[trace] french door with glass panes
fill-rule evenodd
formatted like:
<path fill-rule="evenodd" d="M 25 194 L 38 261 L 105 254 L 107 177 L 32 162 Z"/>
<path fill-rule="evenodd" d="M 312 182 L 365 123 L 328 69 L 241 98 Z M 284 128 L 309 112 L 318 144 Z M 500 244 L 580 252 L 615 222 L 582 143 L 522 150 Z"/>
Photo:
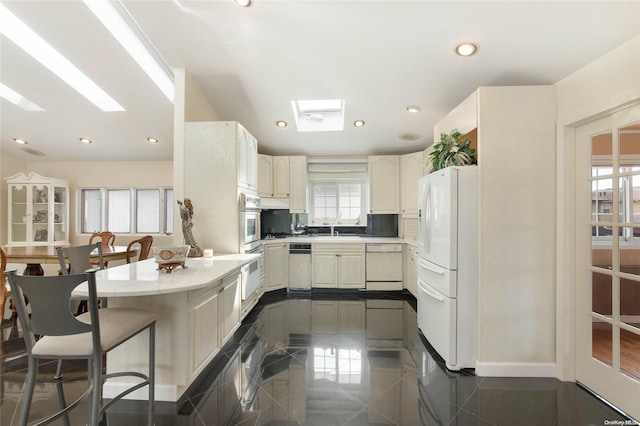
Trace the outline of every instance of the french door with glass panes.
<path fill-rule="evenodd" d="M 640 178 L 640 106 L 634 106 L 576 128 L 576 356 L 576 379 L 636 419 L 640 419 Z"/>

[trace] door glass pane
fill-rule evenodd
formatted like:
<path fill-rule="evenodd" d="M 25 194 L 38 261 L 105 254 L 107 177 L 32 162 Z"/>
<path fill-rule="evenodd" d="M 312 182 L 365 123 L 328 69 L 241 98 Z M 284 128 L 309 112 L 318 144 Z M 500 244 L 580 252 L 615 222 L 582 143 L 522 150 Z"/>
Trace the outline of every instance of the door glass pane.
<path fill-rule="evenodd" d="M 628 279 L 622 278 L 620 280 L 620 300 L 619 304 L 621 321 L 630 325 L 640 328 L 640 282 Z"/>
<path fill-rule="evenodd" d="M 634 175 L 628 177 L 629 182 L 631 191 L 630 196 L 631 210 L 631 216 L 629 221 L 635 223 L 640 223 L 640 175 Z M 640 236 L 640 227 L 635 227 L 633 231 L 634 236 Z"/>
<path fill-rule="evenodd" d="M 640 123 L 635 123 L 635 124 L 618 129 L 619 145 L 619 166 L 621 172 L 628 171 L 630 167 L 638 165 L 638 157 L 640 154 Z"/>
<path fill-rule="evenodd" d="M 601 245 L 592 245 L 592 255 L 591 264 L 597 267 L 607 269 L 612 269 L 612 249 L 610 243 L 606 243 Z M 591 228 L 595 230 L 596 226 Z"/>
<path fill-rule="evenodd" d="M 612 312 L 612 276 L 594 272 L 592 274 L 592 311 L 611 318 Z"/>
<path fill-rule="evenodd" d="M 606 323 L 593 319 L 592 322 L 592 357 L 600 361 L 609 366 L 612 366 L 612 328 L 611 324 Z"/>
<path fill-rule="evenodd" d="M 25 242 L 26 238 L 27 221 L 29 220 L 29 216 L 27 214 L 27 186 L 11 186 L 11 193 L 12 201 L 11 210 L 11 240 Z"/>
<path fill-rule="evenodd" d="M 610 177 L 605 179 L 596 179 L 592 181 L 591 214 L 591 220 L 594 222 L 602 222 L 611 223 L 613 220 L 613 181 Z M 602 227 L 597 229 L 595 236 L 611 235 L 611 231 L 610 226 L 608 230 Z"/>
<path fill-rule="evenodd" d="M 67 224 L 65 203 L 67 198 L 66 189 L 65 187 L 53 187 L 54 195 L 54 207 L 53 205 L 54 216 L 53 220 L 54 224 L 54 241 L 61 241 L 65 240 L 65 233 Z"/>
<path fill-rule="evenodd" d="M 640 380 L 640 335 L 631 332 L 623 329 L 620 329 L 620 369 L 622 373 L 636 380 Z"/>
<path fill-rule="evenodd" d="M 634 248 L 627 245 L 621 247 L 619 251 L 620 272 L 637 275 L 640 275 L 640 248 Z M 631 229 L 629 228 L 625 228 L 625 232 Z"/>
<path fill-rule="evenodd" d="M 592 153 L 592 163 L 597 163 L 602 166 L 607 165 L 611 165 L 611 158 L 613 152 L 612 148 L 613 144 L 612 131 L 606 132 L 592 137 L 591 151 Z"/>

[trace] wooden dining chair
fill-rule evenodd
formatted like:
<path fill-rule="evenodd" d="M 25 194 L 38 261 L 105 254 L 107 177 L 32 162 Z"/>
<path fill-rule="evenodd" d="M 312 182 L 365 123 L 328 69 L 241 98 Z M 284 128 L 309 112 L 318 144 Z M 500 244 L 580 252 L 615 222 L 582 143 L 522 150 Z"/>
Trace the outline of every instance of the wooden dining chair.
<path fill-rule="evenodd" d="M 148 235 L 132 241 L 127 245 L 126 260 L 127 264 L 131 263 L 133 256 L 131 252 L 132 247 L 139 243 L 140 247 L 138 254 L 138 261 L 147 259 L 153 242 L 153 237 L 150 235 Z"/>
<path fill-rule="evenodd" d="M 109 231 L 102 231 L 100 232 L 95 232 L 91 235 L 89 240 L 89 244 L 93 243 L 95 239 L 99 239 L 103 247 L 115 245 L 115 241 L 116 235 Z"/>
<path fill-rule="evenodd" d="M 91 235 L 89 240 L 89 244 L 93 244 L 94 240 L 100 240 L 102 247 L 113 246 L 115 245 L 115 241 L 116 235 L 109 231 L 101 231 L 99 232 L 95 232 Z M 93 262 L 93 267 L 100 267 L 97 263 Z M 108 267 L 108 262 L 104 262 L 104 267 Z"/>

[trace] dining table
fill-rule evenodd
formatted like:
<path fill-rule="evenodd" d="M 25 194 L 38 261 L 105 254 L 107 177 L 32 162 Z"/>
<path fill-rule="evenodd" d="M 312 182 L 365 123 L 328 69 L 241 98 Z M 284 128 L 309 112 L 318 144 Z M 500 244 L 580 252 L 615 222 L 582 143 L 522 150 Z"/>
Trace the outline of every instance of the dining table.
<path fill-rule="evenodd" d="M 24 275 L 41 276 L 45 274 L 41 264 L 59 264 L 58 255 L 56 250 L 56 246 L 13 246 L 9 245 L 3 247 L 7 258 L 7 263 L 18 263 L 27 265 L 23 273 Z M 133 257 L 139 249 L 137 246 L 129 248 L 126 246 L 102 246 L 103 258 L 104 262 L 126 259 L 128 253 Z M 91 255 L 92 258 L 98 258 L 98 253 L 96 249 Z"/>

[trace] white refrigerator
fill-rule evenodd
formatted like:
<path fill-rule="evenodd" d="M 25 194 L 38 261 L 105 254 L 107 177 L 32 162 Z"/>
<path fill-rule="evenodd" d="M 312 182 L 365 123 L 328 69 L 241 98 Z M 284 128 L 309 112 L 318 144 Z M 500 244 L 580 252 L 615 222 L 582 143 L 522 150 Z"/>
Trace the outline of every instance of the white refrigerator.
<path fill-rule="evenodd" d="M 418 325 L 424 336 L 444 360 L 448 369 L 475 368 L 477 353 L 477 284 L 478 252 L 478 166 L 450 167 L 432 173 L 419 180 L 418 281 Z"/>

